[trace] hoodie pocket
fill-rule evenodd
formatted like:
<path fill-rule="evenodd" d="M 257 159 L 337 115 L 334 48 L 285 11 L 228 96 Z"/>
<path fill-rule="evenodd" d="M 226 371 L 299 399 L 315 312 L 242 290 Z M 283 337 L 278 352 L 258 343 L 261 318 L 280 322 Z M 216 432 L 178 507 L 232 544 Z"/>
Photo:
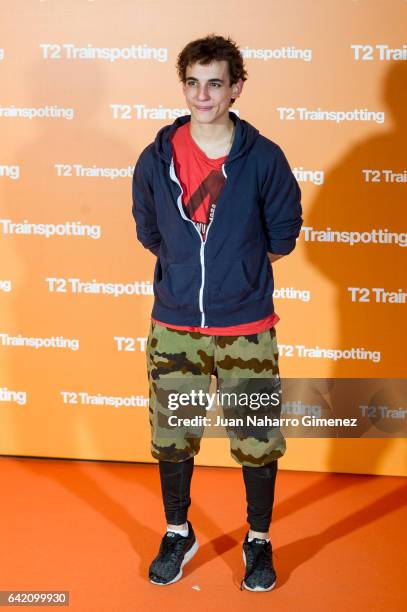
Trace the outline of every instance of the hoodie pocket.
<path fill-rule="evenodd" d="M 166 306 L 171 308 L 184 307 L 198 307 L 198 298 L 200 283 L 200 266 L 188 264 L 170 264 L 164 273 L 163 270 L 161 279 L 157 278 L 155 288 L 156 294 L 160 301 Z"/>
<path fill-rule="evenodd" d="M 238 304 L 245 301 L 259 300 L 273 293 L 273 283 L 271 267 L 266 256 L 247 256 L 244 260 L 214 265 L 210 273 L 209 289 L 210 301 L 214 304 L 220 304 L 228 302 Z"/>
<path fill-rule="evenodd" d="M 209 294 L 211 303 L 218 304 L 224 303 L 228 301 L 241 301 L 253 291 L 253 287 L 249 279 L 242 261 L 236 261 L 214 266 L 209 273 Z"/>

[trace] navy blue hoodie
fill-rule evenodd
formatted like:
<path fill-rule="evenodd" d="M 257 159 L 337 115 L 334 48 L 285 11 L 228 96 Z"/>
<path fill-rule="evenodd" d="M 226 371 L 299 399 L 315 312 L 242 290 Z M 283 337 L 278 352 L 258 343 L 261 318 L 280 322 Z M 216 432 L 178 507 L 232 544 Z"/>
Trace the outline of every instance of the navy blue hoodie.
<path fill-rule="evenodd" d="M 136 164 L 133 176 L 133 213 L 139 242 L 157 256 L 154 274 L 154 295 L 153 318 L 168 324 L 206 327 L 239 325 L 262 319 L 274 312 L 272 296 L 274 288 L 272 268 L 266 252 L 287 255 L 293 250 L 302 224 L 301 191 L 284 154 L 279 146 L 259 133 L 251 124 L 241 119 L 233 112 L 228 113 L 236 127 L 234 141 L 228 157 L 222 167 L 226 180 L 217 202 L 215 211 L 203 242 L 199 230 L 186 214 L 182 202 L 182 188 L 175 173 L 170 137 L 177 128 L 190 120 L 190 115 L 179 117 L 171 124 L 160 129 L 154 141 L 143 150 Z"/>

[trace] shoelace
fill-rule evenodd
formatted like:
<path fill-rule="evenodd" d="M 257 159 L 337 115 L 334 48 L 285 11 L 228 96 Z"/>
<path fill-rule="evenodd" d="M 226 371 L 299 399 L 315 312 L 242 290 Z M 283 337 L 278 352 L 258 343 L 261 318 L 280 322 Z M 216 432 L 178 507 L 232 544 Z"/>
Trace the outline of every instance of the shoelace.
<path fill-rule="evenodd" d="M 253 574 L 255 570 L 271 569 L 271 563 L 270 556 L 268 553 L 268 542 L 264 540 L 261 544 L 257 544 L 253 547 L 254 551 L 254 555 L 251 569 L 247 571 L 244 577 L 241 582 L 240 586 L 240 590 L 243 590 L 243 582 L 249 578 Z M 248 560 L 245 561 L 248 563 Z"/>
<path fill-rule="evenodd" d="M 185 538 L 182 536 L 169 537 L 166 535 L 163 540 L 162 545 L 162 560 L 164 561 L 168 560 L 171 556 L 176 555 L 182 550 L 182 545 Z"/>

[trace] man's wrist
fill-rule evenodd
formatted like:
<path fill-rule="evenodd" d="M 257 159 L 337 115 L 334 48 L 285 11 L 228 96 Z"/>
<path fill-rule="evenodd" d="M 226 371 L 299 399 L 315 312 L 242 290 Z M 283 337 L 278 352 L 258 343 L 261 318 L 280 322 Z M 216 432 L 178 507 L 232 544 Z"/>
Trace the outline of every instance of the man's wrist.
<path fill-rule="evenodd" d="M 268 252 L 267 255 L 270 262 L 270 263 L 274 263 L 275 261 L 284 257 L 285 257 L 285 255 L 270 253 L 272 252 Z"/>

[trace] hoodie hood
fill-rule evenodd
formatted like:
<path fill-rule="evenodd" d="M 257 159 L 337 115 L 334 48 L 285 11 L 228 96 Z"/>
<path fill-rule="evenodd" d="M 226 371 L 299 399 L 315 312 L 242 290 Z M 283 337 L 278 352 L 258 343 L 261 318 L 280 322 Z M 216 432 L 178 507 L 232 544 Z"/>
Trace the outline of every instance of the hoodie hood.
<path fill-rule="evenodd" d="M 228 156 L 227 163 L 235 159 L 248 152 L 251 148 L 259 135 L 259 131 L 248 122 L 239 118 L 236 113 L 229 111 L 229 118 L 234 122 L 236 130 L 233 144 Z M 176 129 L 191 120 L 191 115 L 187 114 L 177 118 L 172 124 L 165 126 L 159 130 L 155 139 L 154 144 L 155 149 L 158 155 L 165 161 L 170 164 L 172 156 L 172 149 L 170 140 Z"/>

